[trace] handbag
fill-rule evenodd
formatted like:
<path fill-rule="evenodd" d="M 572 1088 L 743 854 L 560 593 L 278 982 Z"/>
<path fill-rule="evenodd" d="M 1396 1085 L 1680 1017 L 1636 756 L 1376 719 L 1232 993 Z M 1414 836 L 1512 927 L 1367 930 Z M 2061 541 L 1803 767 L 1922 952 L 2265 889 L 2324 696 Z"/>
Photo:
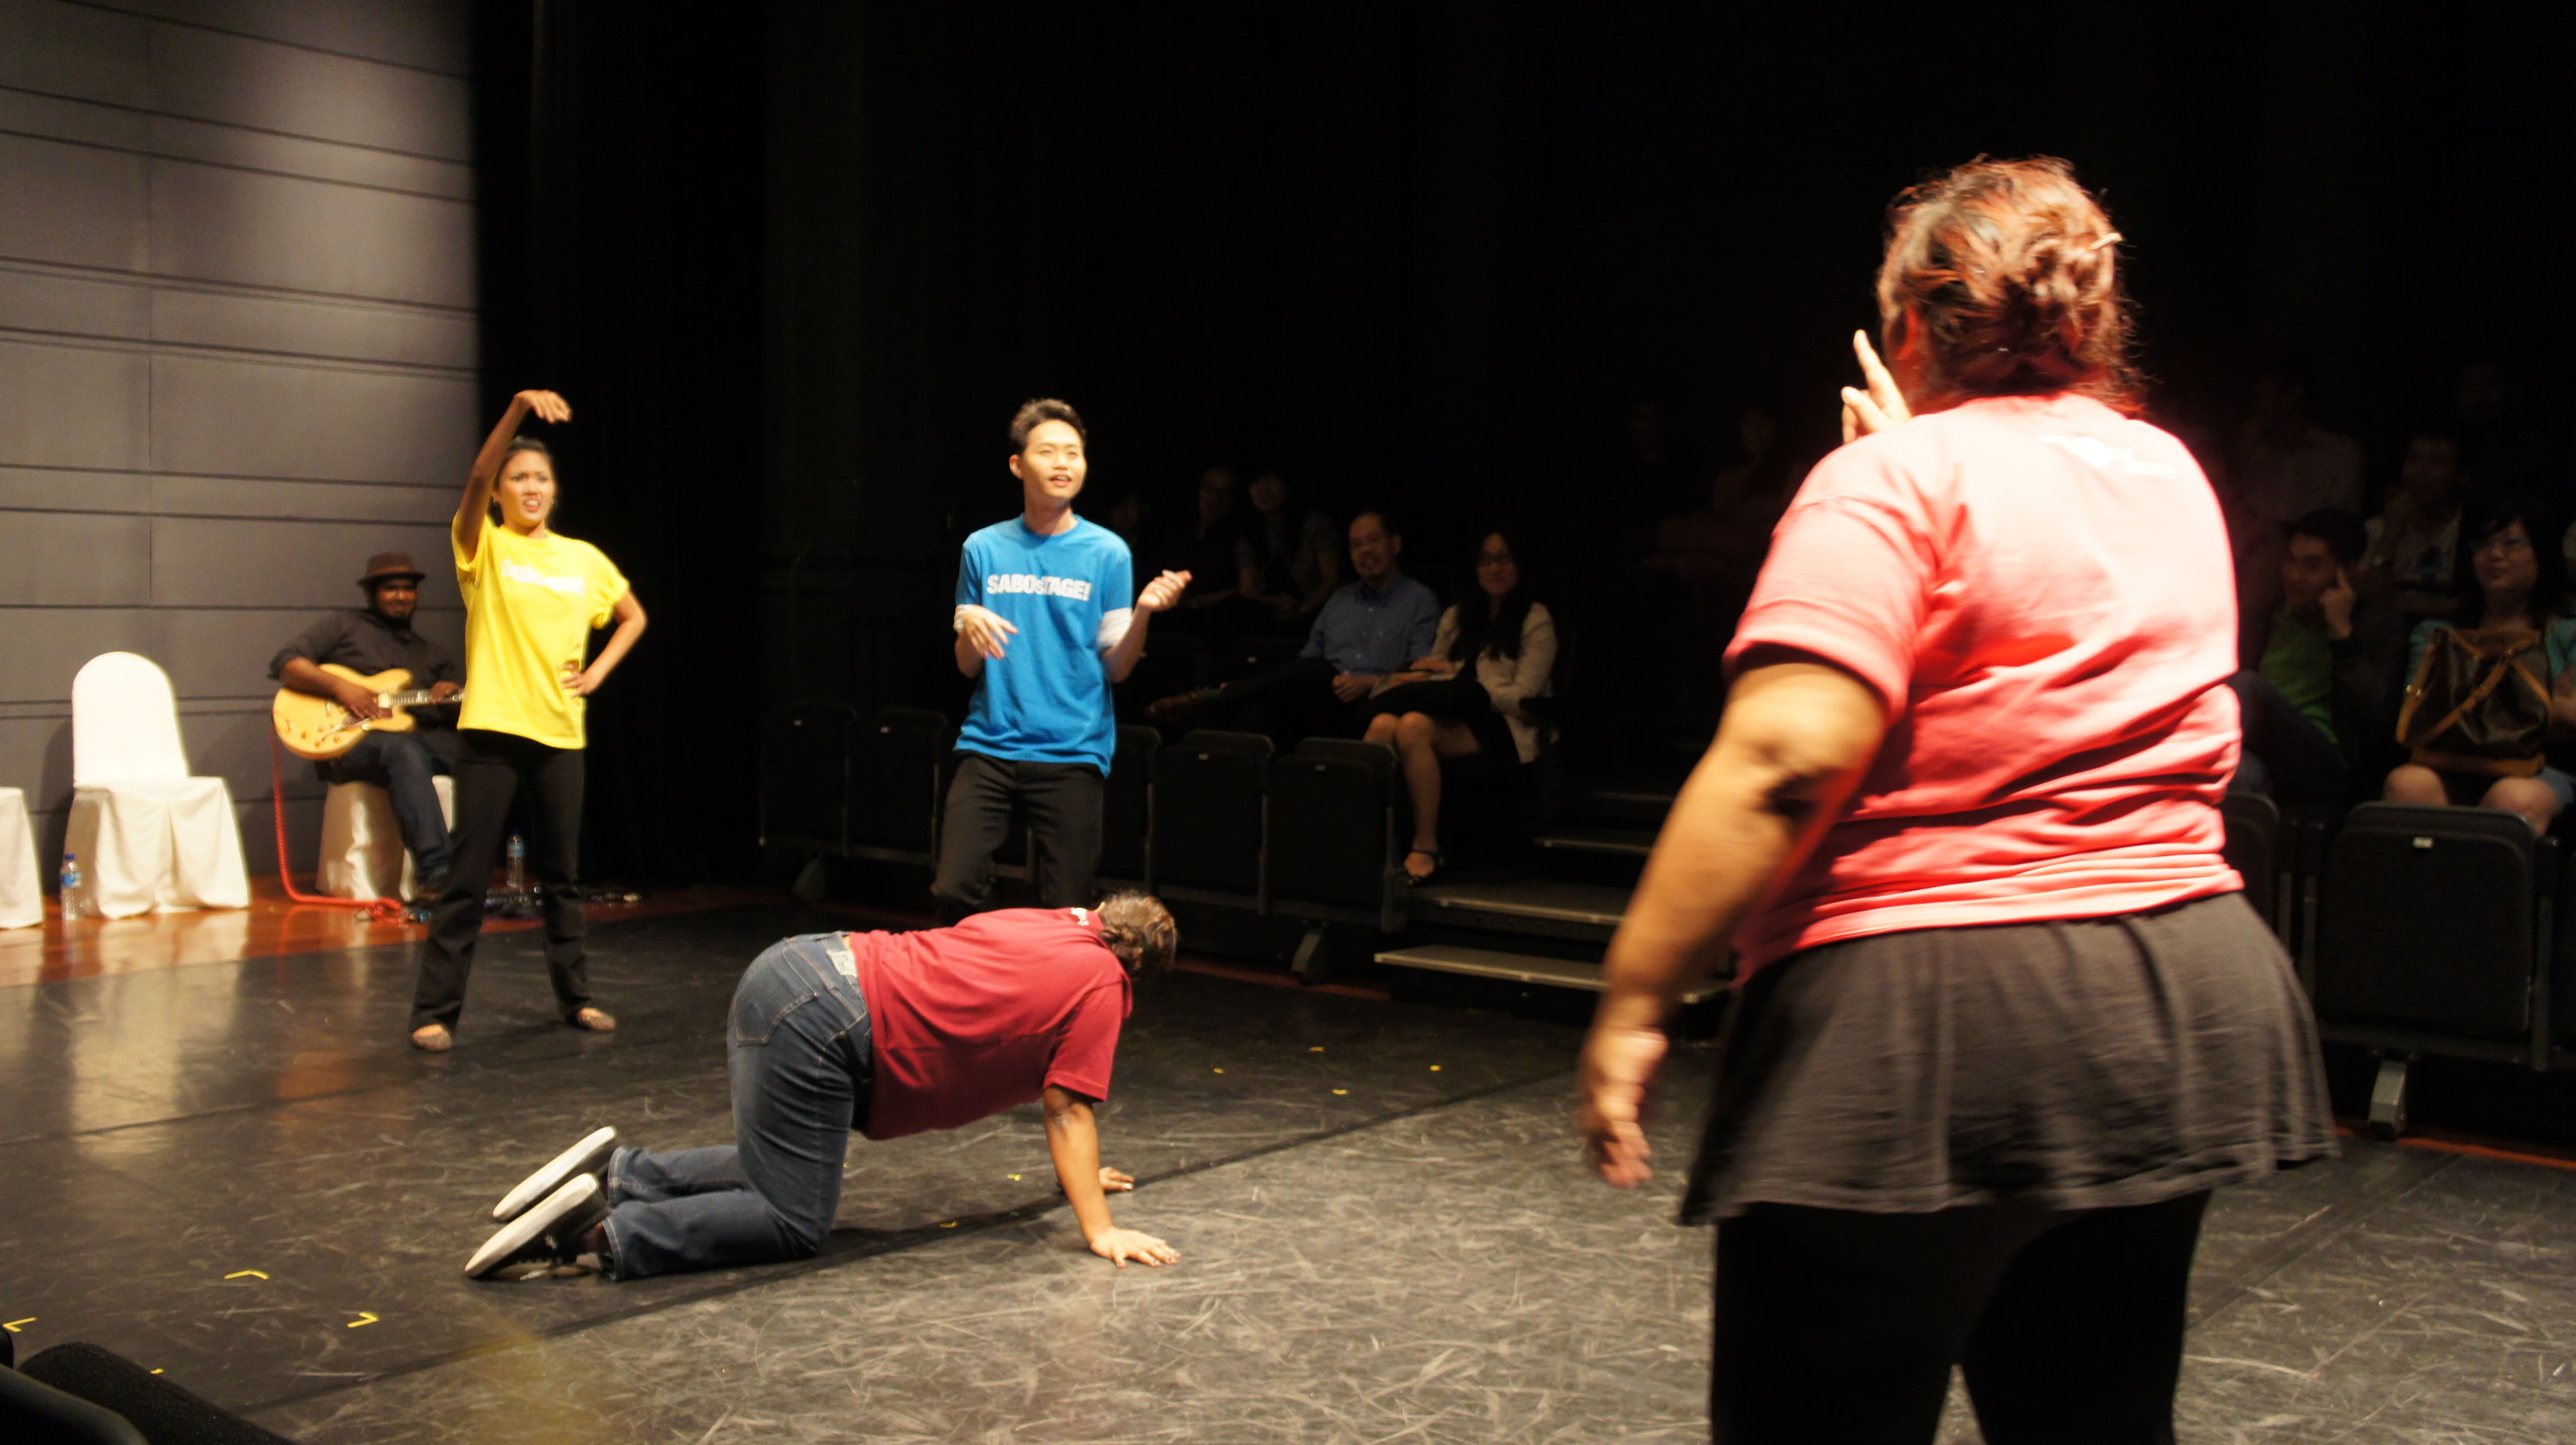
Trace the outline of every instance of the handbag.
<path fill-rule="evenodd" d="M 2533 777 L 2542 769 L 2551 715 L 2551 692 L 2542 633 L 2520 629 L 2471 630 L 2444 628 L 2436 630 L 2408 687 L 2397 725 L 2398 741 L 2409 748 L 2413 763 L 2436 769 L 2499 776 Z"/>

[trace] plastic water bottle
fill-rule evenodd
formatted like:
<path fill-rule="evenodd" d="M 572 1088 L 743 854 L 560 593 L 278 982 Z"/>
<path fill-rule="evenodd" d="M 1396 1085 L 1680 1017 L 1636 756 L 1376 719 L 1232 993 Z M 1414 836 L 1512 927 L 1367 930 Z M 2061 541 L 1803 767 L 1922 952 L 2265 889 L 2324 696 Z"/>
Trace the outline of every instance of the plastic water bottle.
<path fill-rule="evenodd" d="M 526 891 L 526 866 L 527 850 L 522 833 L 516 829 L 510 835 L 506 848 L 505 888 L 512 895 L 523 895 Z"/>
<path fill-rule="evenodd" d="M 64 854 L 59 876 L 60 900 L 63 915 L 67 918 L 88 916 L 91 910 L 82 892 L 83 875 L 75 854 L 68 852 Z"/>

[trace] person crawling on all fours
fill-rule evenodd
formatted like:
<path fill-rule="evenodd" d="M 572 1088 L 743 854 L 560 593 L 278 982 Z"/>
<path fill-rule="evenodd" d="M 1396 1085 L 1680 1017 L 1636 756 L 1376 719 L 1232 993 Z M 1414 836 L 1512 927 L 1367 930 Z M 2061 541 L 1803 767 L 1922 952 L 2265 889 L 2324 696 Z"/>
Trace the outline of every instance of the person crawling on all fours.
<path fill-rule="evenodd" d="M 744 974 L 733 1000 L 728 1039 L 736 1143 L 664 1152 L 619 1146 L 614 1128 L 598 1129 L 514 1187 L 493 1211 L 502 1226 L 466 1263 L 468 1277 L 534 1278 L 602 1272 L 615 1279 L 806 1258 L 818 1253 L 838 1209 L 849 1132 L 879 1140 L 964 1125 L 1042 1098 L 1051 1160 L 1091 1250 L 1115 1263 L 1172 1264 L 1180 1257 L 1163 1239 L 1113 1225 L 1105 1194 L 1133 1190 L 1132 1177 L 1101 1165 L 1093 1105 L 1107 1096 L 1117 1043 L 1135 992 L 1170 965 L 1177 931 L 1165 905 L 1141 893 L 1119 893 L 1094 908 L 1013 909 L 979 914 L 951 927 L 905 933 L 819 934 L 787 938 L 765 950 Z"/>

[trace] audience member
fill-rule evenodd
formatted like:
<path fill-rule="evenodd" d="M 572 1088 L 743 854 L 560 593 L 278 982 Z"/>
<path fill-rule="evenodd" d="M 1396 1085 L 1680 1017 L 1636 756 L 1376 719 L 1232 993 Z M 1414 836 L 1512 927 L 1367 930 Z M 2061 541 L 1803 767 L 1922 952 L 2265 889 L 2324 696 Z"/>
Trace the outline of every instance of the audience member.
<path fill-rule="evenodd" d="M 2459 547 L 2463 492 L 2458 439 L 2446 431 L 2426 426 L 2411 436 L 2397 491 L 2391 494 L 2382 515 L 2368 523 L 2369 546 L 2354 580 L 2366 594 L 2390 596 L 2399 611 L 2414 619 L 2450 617 L 2459 597 L 2453 582 L 2460 569 Z"/>
<path fill-rule="evenodd" d="M 1548 695 L 1558 646 L 1549 610 L 1529 597 L 1511 540 L 1501 530 L 1486 533 L 1477 550 L 1474 587 L 1461 602 L 1442 613 L 1431 648 L 1376 696 L 1365 737 L 1397 749 L 1413 814 L 1413 837 L 1403 865 L 1410 885 L 1429 883 L 1445 863 L 1439 840 L 1444 762 L 1481 755 L 1518 764 L 1534 763 L 1545 719 L 1531 714 L 1527 700 Z"/>
<path fill-rule="evenodd" d="M 1142 487 L 1131 485 L 1118 492 L 1102 523 L 1128 545 L 1131 561 L 1131 571 L 1136 587 L 1140 588 L 1159 572 L 1147 572 L 1148 563 L 1159 559 L 1154 554 L 1155 541 L 1149 532 L 1153 508 L 1150 494 Z"/>
<path fill-rule="evenodd" d="M 1270 610 L 1278 625 L 1303 630 L 1341 583 L 1340 546 L 1330 519 L 1318 508 L 1295 505 L 1290 485 L 1278 469 L 1267 469 L 1256 477 L 1249 490 L 1253 511 L 1242 540 L 1242 595 Z"/>
<path fill-rule="evenodd" d="M 2534 499 L 2508 499 L 2467 535 L 2471 540 L 2457 567 L 2458 618 L 2484 633 L 2507 630 L 2539 634 L 2549 700 L 2549 736 L 2576 729 L 2576 620 L 2559 615 L 2568 589 L 2568 574 L 2555 549 L 2534 542 L 2555 536 L 2550 510 Z M 2396 768 L 2387 778 L 2383 795 L 2386 801 L 2415 804 L 2470 804 L 2517 813 L 2541 833 L 2576 797 L 2576 777 L 2545 762 L 2546 738 L 2536 738 L 2521 765 L 2535 768 L 2533 775 L 2498 775 L 2423 757 Z M 2422 680 L 2425 656 L 2451 622 L 2426 619 L 2411 634 L 2407 663 L 2410 691 Z"/>
<path fill-rule="evenodd" d="M 2324 508 L 2290 523 L 2280 579 L 2281 602 L 2269 615 L 2255 654 L 2260 661 L 2228 680 L 2239 696 L 2244 744 L 2236 785 L 2293 804 L 2334 805 L 2342 800 L 2361 741 L 2384 728 L 2390 669 L 2395 661 L 2402 623 L 2387 605 L 2361 597 L 2350 576 L 2366 545 L 2363 524 L 2350 512 Z"/>
<path fill-rule="evenodd" d="M 1381 511 L 1369 510 L 1354 518 L 1348 531 L 1349 553 L 1356 580 L 1337 589 L 1319 611 L 1297 660 L 1214 689 L 1203 689 L 1162 699 L 1149 710 L 1154 720 L 1167 726 L 1188 726 L 1193 720 L 1269 733 L 1284 747 L 1312 734 L 1357 737 L 1367 721 L 1367 701 L 1388 675 L 1431 650 L 1440 608 L 1432 589 L 1400 572 L 1401 536 Z"/>
<path fill-rule="evenodd" d="M 2364 462 L 2361 446 L 2352 438 L 2321 429 L 2311 417 L 2312 382 L 2303 366 L 2276 363 L 2257 378 L 2242 443 L 2237 485 L 2251 511 L 2268 521 L 2281 524 L 2320 508 L 2361 511 Z"/>
<path fill-rule="evenodd" d="M 1244 535 L 1238 478 L 1231 468 L 1216 465 L 1203 471 L 1195 490 L 1195 513 L 1187 529 L 1176 533 L 1170 545 L 1172 569 L 1189 572 L 1194 581 L 1170 620 L 1197 631 L 1232 631 L 1239 621 L 1231 604 L 1241 601 L 1241 559 L 1239 547 Z"/>

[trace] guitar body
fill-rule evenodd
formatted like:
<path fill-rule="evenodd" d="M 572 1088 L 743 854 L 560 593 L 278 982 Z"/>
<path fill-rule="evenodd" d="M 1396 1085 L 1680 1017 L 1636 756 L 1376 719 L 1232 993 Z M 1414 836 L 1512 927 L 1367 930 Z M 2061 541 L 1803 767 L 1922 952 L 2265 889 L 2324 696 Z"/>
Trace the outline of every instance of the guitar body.
<path fill-rule="evenodd" d="M 309 760 L 326 760 L 343 756 L 371 731 L 410 732 L 417 724 L 404 708 L 413 703 L 429 701 L 425 693 L 406 693 L 412 675 L 405 669 L 391 669 L 369 677 L 337 664 L 321 664 L 321 671 L 365 687 L 394 709 L 392 716 L 371 720 L 360 720 L 336 700 L 282 688 L 272 704 L 272 719 L 278 739 L 287 750 Z"/>

